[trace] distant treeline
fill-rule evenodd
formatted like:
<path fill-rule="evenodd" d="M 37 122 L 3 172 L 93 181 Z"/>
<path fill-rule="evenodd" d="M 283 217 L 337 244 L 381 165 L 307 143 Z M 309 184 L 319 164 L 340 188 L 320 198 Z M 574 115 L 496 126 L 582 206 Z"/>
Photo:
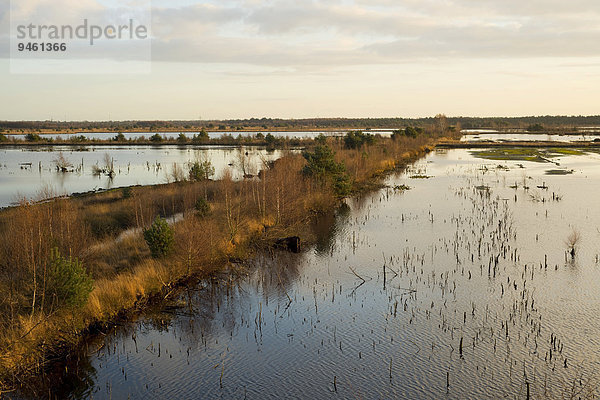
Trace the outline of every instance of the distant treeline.
<path fill-rule="evenodd" d="M 334 118 L 288 119 L 258 118 L 230 120 L 197 121 L 107 121 L 103 122 L 85 121 L 62 122 L 58 121 L 0 121 L 0 132 L 31 131 L 147 131 L 199 130 L 203 128 L 209 130 L 302 130 L 363 129 L 396 128 L 409 126 L 426 127 L 436 124 L 436 116 L 424 118 Z M 459 124 L 463 129 L 476 128 L 505 129 L 525 129 L 534 125 L 542 125 L 545 129 L 572 128 L 586 126 L 600 126 L 600 115 L 594 116 L 537 116 L 515 117 L 447 117 L 447 123 L 452 126 Z"/>

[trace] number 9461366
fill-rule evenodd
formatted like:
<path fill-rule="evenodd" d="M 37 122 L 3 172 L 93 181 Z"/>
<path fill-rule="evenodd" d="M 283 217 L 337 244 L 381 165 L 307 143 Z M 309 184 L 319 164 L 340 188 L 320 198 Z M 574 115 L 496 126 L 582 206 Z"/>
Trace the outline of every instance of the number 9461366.
<path fill-rule="evenodd" d="M 57 43 L 43 42 L 39 43 L 33 42 L 26 43 L 18 43 L 17 47 L 20 52 L 24 51 L 33 52 L 39 52 L 37 51 L 46 52 L 63 52 L 67 50 L 66 43 Z"/>

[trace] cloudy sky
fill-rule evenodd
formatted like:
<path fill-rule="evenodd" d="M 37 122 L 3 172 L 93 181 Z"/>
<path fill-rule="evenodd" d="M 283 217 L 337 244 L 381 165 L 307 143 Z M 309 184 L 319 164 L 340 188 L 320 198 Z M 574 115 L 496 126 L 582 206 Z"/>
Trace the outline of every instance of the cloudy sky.
<path fill-rule="evenodd" d="M 15 74 L 10 71 L 10 0 L 0 0 L 0 102 L 0 119 L 104 120 L 109 119 L 208 119 L 263 117 L 301 118 L 306 117 L 334 117 L 427 116 L 436 114 L 482 116 L 560 114 L 600 114 L 597 106 L 600 95 L 600 5 L 597 0 L 220 0 L 152 0 L 151 74 Z M 61 24 L 108 17 L 114 9 L 117 0 L 15 0 L 20 13 L 33 22 Z M 109 55 L 118 63 L 136 61 L 134 53 L 126 50 Z"/>

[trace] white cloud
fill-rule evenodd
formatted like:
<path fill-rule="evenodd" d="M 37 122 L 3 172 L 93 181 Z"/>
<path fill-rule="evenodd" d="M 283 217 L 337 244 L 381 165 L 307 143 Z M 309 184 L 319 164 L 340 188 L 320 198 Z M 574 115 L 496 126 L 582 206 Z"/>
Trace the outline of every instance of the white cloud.
<path fill-rule="evenodd" d="M 155 61 L 219 63 L 225 62 L 260 65 L 285 65 L 289 66 L 318 65 L 398 63 L 423 59 L 502 57 L 506 58 L 535 57 L 594 56 L 600 54 L 600 9 L 595 0 L 573 0 L 568 2 L 555 0 L 330 0 L 248 0 L 202 1 L 181 0 L 169 2 L 156 1 L 153 13 L 153 57 Z M 17 8 L 34 18 L 41 16 L 59 21 L 67 19 L 76 20 L 104 13 L 105 4 L 97 0 L 19 0 Z M 8 0 L 0 3 L 0 20 L 6 21 Z"/>
<path fill-rule="evenodd" d="M 600 8 L 595 0 L 206 0 L 153 0 L 153 73 L 148 76 L 38 76 L 0 75 L 2 109 L 0 119 L 63 117 L 82 119 L 104 119 L 109 112 L 115 118 L 196 118 L 200 114 L 206 118 L 236 118 L 268 115 L 284 117 L 345 116 L 433 115 L 439 112 L 458 115 L 581 114 L 597 113 L 595 100 L 600 89 Z M 60 19 L 102 14 L 104 4 L 117 0 L 13 0 L 23 5 L 42 4 L 31 9 L 32 14 Z M 8 58 L 8 32 L 8 28 L 0 30 L 0 58 Z M 8 27 L 9 0 L 0 0 L 0 25 Z M 128 60 L 132 55 L 124 48 L 118 56 Z M 0 67 L 7 71 L 7 60 L 0 60 Z"/>
<path fill-rule="evenodd" d="M 564 1 L 466 0 L 444 1 L 434 0 L 373 1 L 359 0 L 353 2 L 330 0 L 299 1 L 282 0 L 278 1 L 252 1 L 221 3 L 207 3 L 175 9 L 160 9 L 155 11 L 154 31 L 170 31 L 169 35 L 157 35 L 154 54 L 157 60 L 170 59 L 194 62 L 233 62 L 271 65 L 334 65 L 340 63 L 393 63 L 435 58 L 540 57 L 584 56 L 599 55 L 600 48 L 594 45 L 600 38 L 600 14 L 595 3 L 587 0 Z M 184 52 L 187 45 L 196 51 Z"/>

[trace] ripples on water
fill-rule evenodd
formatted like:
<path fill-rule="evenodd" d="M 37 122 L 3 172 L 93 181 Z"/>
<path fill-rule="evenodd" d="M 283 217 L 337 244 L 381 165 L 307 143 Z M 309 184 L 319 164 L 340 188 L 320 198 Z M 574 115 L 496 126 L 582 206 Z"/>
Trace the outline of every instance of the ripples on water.
<path fill-rule="evenodd" d="M 387 189 L 349 201 L 330 222 L 318 225 L 318 246 L 299 256 L 281 253 L 259 257 L 240 278 L 215 277 L 183 292 L 174 305 L 149 312 L 138 321 L 94 341 L 77 369 L 50 390 L 58 395 L 76 398 L 365 398 L 525 398 L 529 387 L 531 398 L 598 394 L 600 311 L 600 218 L 597 199 L 600 195 L 600 167 L 598 154 L 561 157 L 553 160 L 576 172 L 566 176 L 546 176 L 547 163 L 481 160 L 462 149 L 431 154 L 406 173 L 389 179 L 390 188 L 405 183 L 413 188 L 405 192 Z M 565 240 L 574 227 L 582 234 L 575 260 L 566 255 Z M 420 175 L 432 176 L 428 179 L 410 179 Z"/>

